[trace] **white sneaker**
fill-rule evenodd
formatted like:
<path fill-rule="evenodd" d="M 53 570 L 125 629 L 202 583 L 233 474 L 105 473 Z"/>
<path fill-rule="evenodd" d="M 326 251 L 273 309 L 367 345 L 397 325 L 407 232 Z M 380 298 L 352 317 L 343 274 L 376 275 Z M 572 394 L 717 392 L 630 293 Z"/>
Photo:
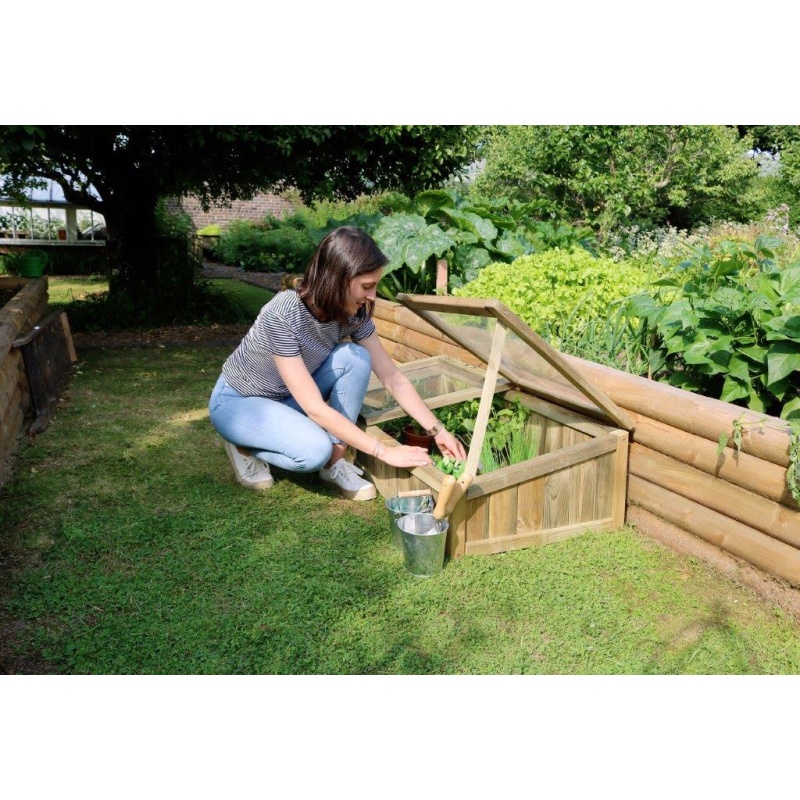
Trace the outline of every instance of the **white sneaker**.
<path fill-rule="evenodd" d="M 236 446 L 224 440 L 225 449 L 233 466 L 237 480 L 241 485 L 258 490 L 270 489 L 274 483 L 268 464 L 255 456 L 246 456 L 239 452 Z"/>
<path fill-rule="evenodd" d="M 377 493 L 375 486 L 371 483 L 358 477 L 363 471 L 342 457 L 329 468 L 320 470 L 319 476 L 322 481 L 334 487 L 347 499 L 363 501 L 375 498 Z"/>

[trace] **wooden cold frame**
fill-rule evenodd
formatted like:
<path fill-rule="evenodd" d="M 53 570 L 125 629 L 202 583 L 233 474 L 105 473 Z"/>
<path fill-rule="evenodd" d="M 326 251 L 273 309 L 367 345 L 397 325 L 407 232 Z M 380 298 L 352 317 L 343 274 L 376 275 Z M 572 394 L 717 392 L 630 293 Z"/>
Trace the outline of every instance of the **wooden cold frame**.
<path fill-rule="evenodd" d="M 482 375 L 483 381 L 455 391 L 444 382 L 424 399 L 432 409 L 481 395 L 464 473 L 457 481 L 445 509 L 449 520 L 447 550 L 451 557 L 472 553 L 491 553 L 552 542 L 587 531 L 620 528 L 625 518 L 629 430 L 634 426 L 629 417 L 600 390 L 590 384 L 559 354 L 499 301 L 400 294 L 398 300 L 486 365 L 485 373 L 443 355 L 397 365 L 407 374 L 442 376 L 468 373 Z M 523 403 L 531 412 L 541 449 L 535 458 L 478 476 L 479 457 L 494 395 Z M 430 490 L 437 498 L 446 477 L 433 466 L 408 470 L 393 468 L 374 458 L 359 453 L 358 462 L 385 498 L 406 491 Z M 553 373 L 567 380 L 562 386 L 569 408 L 559 404 L 559 385 L 550 381 L 547 399 L 537 396 L 538 381 L 524 361 L 542 358 Z M 361 413 L 367 432 L 391 447 L 397 443 L 379 428 L 380 423 L 404 414 L 401 409 L 371 408 L 367 402 Z M 469 320 L 460 327 L 448 323 L 443 314 L 493 318 L 485 329 Z"/>
<path fill-rule="evenodd" d="M 628 433 L 520 391 L 510 390 L 499 395 L 510 401 L 519 401 L 532 412 L 531 419 L 539 434 L 540 451 L 536 458 L 489 473 L 476 475 L 461 497 L 448 511 L 449 522 L 447 552 L 451 558 L 474 553 L 492 553 L 545 544 L 589 531 L 612 530 L 624 525 L 628 450 Z M 358 462 L 384 498 L 406 491 L 428 490 L 437 498 L 445 474 L 434 467 L 420 467 L 410 470 L 392 467 L 372 457 L 359 453 Z M 375 425 L 366 427 L 368 432 L 387 446 L 396 446 L 395 440 Z"/>

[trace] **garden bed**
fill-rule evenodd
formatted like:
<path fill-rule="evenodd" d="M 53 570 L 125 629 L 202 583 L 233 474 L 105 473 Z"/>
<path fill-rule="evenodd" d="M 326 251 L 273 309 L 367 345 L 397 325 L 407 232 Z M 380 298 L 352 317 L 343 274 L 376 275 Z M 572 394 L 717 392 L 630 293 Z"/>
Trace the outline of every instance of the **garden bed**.
<path fill-rule="evenodd" d="M 449 355 L 411 361 L 400 365 L 430 407 L 459 435 L 473 434 L 465 468 L 446 507 L 449 520 L 447 551 L 451 557 L 471 553 L 491 553 L 548 543 L 585 532 L 618 528 L 625 520 L 628 432 L 617 424 L 626 420 L 605 397 L 576 378 L 562 358 L 501 304 L 486 300 L 479 304 L 463 300 L 401 295 L 402 301 L 442 331 L 451 341 L 461 343 L 486 366 L 469 365 Z M 407 470 L 394 468 L 372 457 L 359 454 L 358 462 L 385 498 L 406 491 L 429 490 L 438 498 L 446 473 L 435 466 Z M 545 358 L 581 395 L 581 405 L 595 412 L 593 416 L 542 398 L 527 378 L 526 366 L 535 358 Z M 377 384 L 370 385 L 362 412 L 362 423 L 368 432 L 388 446 L 396 446 L 396 426 L 403 413 Z M 501 448 L 493 448 L 504 421 L 509 423 L 505 432 L 518 427 L 522 444 L 536 443 L 535 449 L 516 462 L 494 466 L 490 463 Z"/>

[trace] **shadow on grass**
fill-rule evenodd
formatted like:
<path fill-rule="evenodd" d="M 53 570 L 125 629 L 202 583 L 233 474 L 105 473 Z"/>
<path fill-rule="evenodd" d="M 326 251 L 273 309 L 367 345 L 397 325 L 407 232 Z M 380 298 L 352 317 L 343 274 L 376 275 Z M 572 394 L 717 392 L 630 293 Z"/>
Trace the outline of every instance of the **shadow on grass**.
<path fill-rule="evenodd" d="M 267 492 L 250 492 L 235 481 L 221 442 L 207 418 L 206 405 L 226 350 L 93 351 L 84 355 L 65 402 L 46 431 L 21 453 L 15 479 L 4 490 L 0 512 L 7 566 L 0 578 L 0 628 L 8 635 L 0 659 L 8 671 L 77 674 L 596 674 L 797 671 L 800 649 L 794 629 L 760 609 L 744 618 L 727 602 L 713 600 L 713 592 L 731 591 L 730 584 L 675 581 L 676 564 L 689 576 L 693 567 L 627 531 L 579 537 L 547 547 L 490 556 L 468 556 L 449 563 L 440 575 L 427 580 L 410 577 L 391 542 L 388 513 L 381 498 L 359 504 L 341 499 L 313 477 L 276 471 L 276 486 Z"/>

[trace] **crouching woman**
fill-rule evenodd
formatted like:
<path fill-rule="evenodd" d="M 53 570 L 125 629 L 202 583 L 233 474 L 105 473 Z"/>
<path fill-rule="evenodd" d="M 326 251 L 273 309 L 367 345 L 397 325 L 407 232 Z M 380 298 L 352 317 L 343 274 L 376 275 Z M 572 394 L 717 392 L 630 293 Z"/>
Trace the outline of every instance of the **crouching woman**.
<path fill-rule="evenodd" d="M 377 496 L 374 485 L 360 477 L 363 472 L 345 458 L 348 445 L 393 466 L 411 468 L 432 463 L 425 449 L 412 446 L 385 446 L 356 425 L 372 371 L 407 414 L 432 433 L 442 454 L 462 460 L 466 457 L 462 443 L 442 426 L 406 377 L 387 354 L 378 337 L 372 317 L 377 288 L 387 259 L 367 233 L 355 227 L 340 227 L 323 239 L 310 260 L 299 289 L 279 292 L 262 309 L 249 331 L 226 361 L 209 401 L 210 420 L 223 439 L 238 482 L 250 488 L 264 490 L 274 485 L 269 465 L 296 472 L 318 472 L 321 480 L 351 500 L 368 500 Z"/>

